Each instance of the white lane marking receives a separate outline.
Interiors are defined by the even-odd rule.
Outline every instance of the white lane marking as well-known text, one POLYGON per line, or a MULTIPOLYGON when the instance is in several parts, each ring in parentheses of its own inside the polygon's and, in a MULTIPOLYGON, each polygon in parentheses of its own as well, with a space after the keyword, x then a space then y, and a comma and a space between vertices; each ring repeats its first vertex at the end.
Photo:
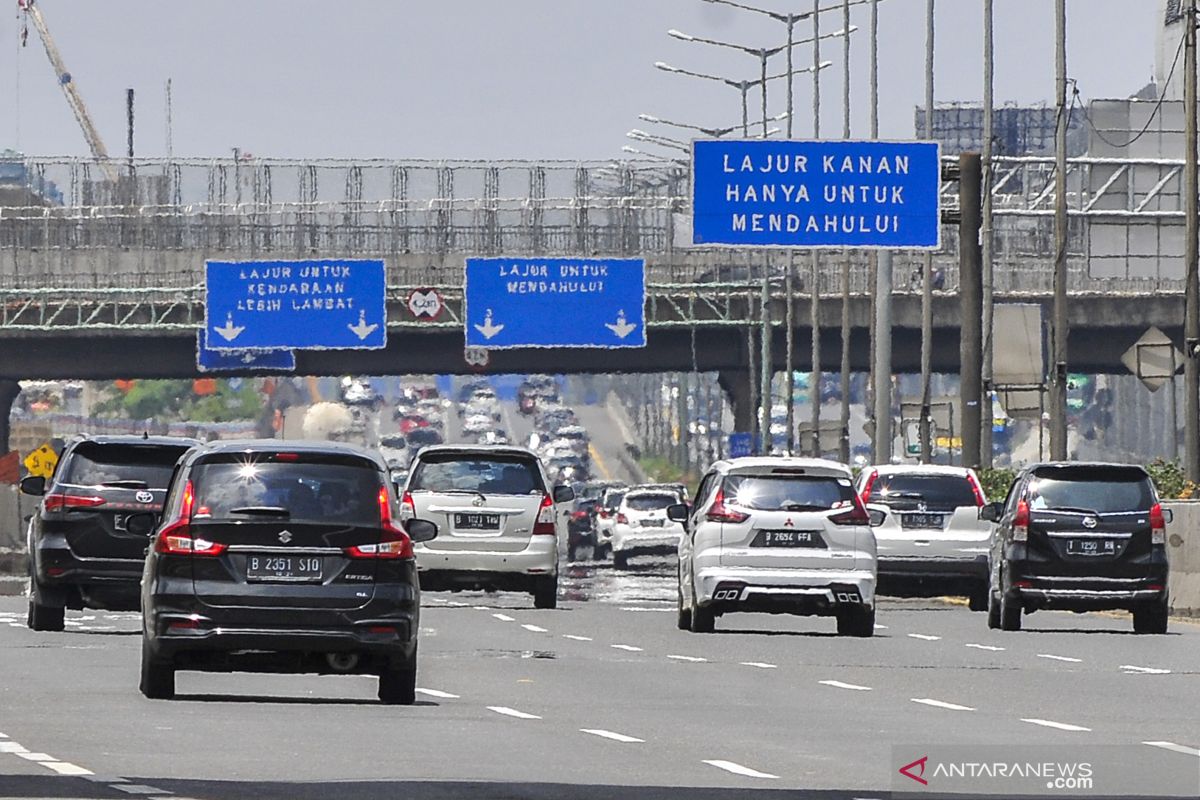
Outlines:
POLYGON ((44 766, 62 775, 77 776, 93 775, 93 772, 69 762, 56 762, 43 762, 44 766))
POLYGON ((1192 748, 1167 741, 1145 741, 1143 744, 1187 755, 1200 757, 1200 749, 1192 748))
POLYGON ((630 645, 622 644, 613 644, 609 647, 626 651, 633 652, 642 652, 643 648, 638 647, 630 645))
POLYGON ((147 785, 127 784, 113 784, 112 787, 128 794, 147 795, 163 795, 168 793, 161 789, 147 785))
POLYGON ((1076 732, 1091 732, 1090 728, 1048 720, 1033 718, 1022 718, 1021 721, 1028 723, 1060 730, 1076 732))
POLYGON ((483 611, 487 611, 492 610, 488 607, 486 606, 476 605, 478 606, 473 606, 473 609, 476 610, 483 611))
POLYGON ((39 762, 58 761, 58 759, 46 753, 30 752, 22 752, 20 753, 16 753, 17 756, 30 761, 39 762))
POLYGON ((621 607, 620 610, 630 612, 671 612, 677 610, 673 607, 621 607))
POLYGON ((874 626, 875 629, 886 629, 889 627, 888 626, 876 623, 874 626))
POLYGON ((773 669, 777 668, 777 665, 764 662, 740 662, 741 665, 746 666, 763 669, 773 669))
POLYGON ((1171 670, 1158 668, 1154 668, 1131 665, 1121 665, 1120 669, 1130 674, 1171 674, 1171 670))
POLYGON ((564 634, 563 637, 569 639, 577 641, 592 641, 594 640, 590 637, 568 634, 564 634))
POLYGON ((529 631, 534 632, 549 632, 545 628, 532 624, 522 624, 521 627, 529 631))
POLYGON ((1046 654, 1038 653, 1037 657, 1046 659, 1072 663, 1082 663, 1082 660, 1077 658, 1061 656, 1050 654, 1046 654))
POLYGON ((643 739, 638 738, 602 729, 580 729, 581 732, 623 743, 644 743, 643 739))
POLYGON ((0 753, 23 753, 28 752, 27 748, 14 741, 0 741, 0 753))
POLYGON ((824 680, 817 683, 836 688, 861 691, 871 691, 872 687, 865 686, 847 683, 835 680, 824 680))
POLYGON ((1004 647, 995 646, 972 643, 964 644, 965 647, 994 652, 1005 651, 1004 647))
POLYGON ((466 603, 455 601, 443 601, 446 606, 451 607, 459 608, 463 608, 468 607, 466 603))
POLYGON ((767 779, 778 779, 779 776, 763 772, 749 768, 731 761, 715 759, 717 760, 703 760, 703 763, 731 773, 747 777, 767 779))
POLYGON ((944 709, 958 711, 974 711, 974 708, 956 704, 928 698, 912 698, 911 701, 916 703, 944 709))
POLYGON ((434 689, 416 688, 416 693, 432 697, 443 699, 459 699, 461 696, 454 694, 434 689))
POLYGON ((487 708, 495 713, 520 719, 535 720, 540 720, 542 717, 507 707, 497 706, 488 706, 487 708))
POLYGON ((6 736, 8 735, 1 732, 0 733, 0 739, 6 739, 10 737, 6 736))
POLYGON ((508 622, 515 621, 515 618, 501 613, 495 613, 491 615, 498 620, 508 622))
POLYGON ((941 639, 941 636, 912 633, 907 634, 908 638, 913 638, 926 641, 937 641, 941 639))
POLYGON ((670 659, 689 662, 699 663, 708 661, 708 659, 701 657, 690 656, 686 655, 668 654, 666 657, 670 659))

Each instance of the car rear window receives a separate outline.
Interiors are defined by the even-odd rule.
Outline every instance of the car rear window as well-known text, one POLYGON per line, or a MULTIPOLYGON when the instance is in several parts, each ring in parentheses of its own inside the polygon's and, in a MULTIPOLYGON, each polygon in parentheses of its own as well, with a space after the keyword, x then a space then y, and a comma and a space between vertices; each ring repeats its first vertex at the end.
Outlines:
POLYGON ((1031 509, 1060 510, 1078 510, 1086 512, 1105 513, 1149 510, 1155 501, 1153 489, 1149 478, 1141 469, 1121 467, 1065 467, 1036 470, 1027 490, 1027 495, 1031 509))
POLYGON ((183 446, 106 444, 91 442, 86 442, 78 445, 71 454, 61 480, 64 484, 100 486, 116 482, 129 482, 129 488, 163 489, 167 487, 175 465, 188 448, 183 446), (133 486, 134 482, 142 485, 133 486))
POLYGON ((409 445, 425 446, 428 445, 440 444, 444 441, 440 433, 430 428, 418 428, 411 431, 407 436, 407 441, 409 445))
POLYGON ((412 491, 466 491, 493 494, 524 495, 545 490, 536 462, 530 457, 518 455, 455 453, 433 453, 420 458, 408 487, 412 491))
POLYGON ((853 503, 854 491, 849 478, 828 476, 788 475, 728 475, 723 482, 722 491, 726 503, 753 510, 786 510, 790 511, 823 510, 842 507, 853 503))
POLYGON ((617 507, 624 499, 626 492, 622 491, 607 491, 603 497, 601 503, 604 507, 613 508, 617 507))
POLYGON ((261 520, 280 519, 349 525, 376 526, 380 523, 379 498, 383 477, 368 461, 339 459, 333 462, 312 461, 282 462, 251 459, 243 455, 236 461, 225 460, 201 463, 193 468, 190 473, 194 494, 194 517, 198 519, 225 520, 261 520))
POLYGON ((641 511, 661 510, 679 502, 678 498, 671 494, 657 493, 655 494, 640 494, 627 496, 624 502, 626 507, 630 510, 641 511))
POLYGON ((965 476, 931 474, 882 474, 877 477, 871 486, 868 502, 889 505, 903 505, 922 502, 932 507, 951 509, 964 506, 977 506, 978 502, 973 487, 965 476))

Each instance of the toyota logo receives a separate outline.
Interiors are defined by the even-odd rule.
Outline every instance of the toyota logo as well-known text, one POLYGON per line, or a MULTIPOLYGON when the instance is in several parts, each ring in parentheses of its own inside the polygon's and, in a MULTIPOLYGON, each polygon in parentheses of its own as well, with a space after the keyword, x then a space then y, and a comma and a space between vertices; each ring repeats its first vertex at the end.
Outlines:
POLYGON ((142 490, 144 491, 138 491, 135 496, 137 502, 145 504, 153 501, 154 497, 151 492, 142 490))
POLYGON ((290 531, 284 530, 279 533, 278 536, 279 541, 285 544, 289 543, 293 539, 293 535, 290 531))
POLYGON ((477 497, 473 499, 472 504, 475 507, 481 507, 484 503, 484 499, 477 497))
POLYGON ((1082 523, 1085 528, 1092 529, 1098 525, 1098 521, 1096 517, 1092 516, 1087 516, 1083 518, 1082 523))

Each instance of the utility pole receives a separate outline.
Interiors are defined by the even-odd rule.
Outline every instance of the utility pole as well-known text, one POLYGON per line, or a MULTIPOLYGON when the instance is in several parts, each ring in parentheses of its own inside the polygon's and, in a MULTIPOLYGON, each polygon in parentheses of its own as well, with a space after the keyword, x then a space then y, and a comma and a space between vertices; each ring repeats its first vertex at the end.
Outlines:
MULTIPOLYGON (((839 443, 839 461, 849 464, 850 454, 849 422, 850 418, 850 331, 850 283, 851 257, 849 251, 844 251, 842 261, 841 353, 840 370, 840 381, 841 403, 839 443)), ((843 140, 851 137, 851 120, 850 107, 851 93, 850 0, 843 0, 843 140)))
POLYGON ((1056 49, 1056 101, 1057 107, 1055 187, 1056 195, 1055 218, 1055 262, 1052 325, 1053 331, 1053 371, 1050 389, 1050 459, 1064 461, 1067 457, 1067 346, 1068 328, 1067 305, 1067 247, 1068 231, 1066 170, 1067 98, 1066 75, 1066 0, 1056 0, 1055 15, 1056 49))
MULTIPOLYGON (((816 249, 811 252, 810 289, 811 347, 810 397, 812 430, 811 435, 811 455, 815 457, 822 455, 820 440, 821 382, 820 311, 820 258, 816 249)), ((819 140, 821 127, 820 108, 820 0, 814 0, 812 17, 813 25, 813 50, 814 60, 813 83, 813 116, 814 138, 819 140)))
MULTIPOLYGON (((892 330, 892 255, 890 251, 878 252, 874 284, 875 294, 872 356, 872 381, 874 405, 873 464, 888 464, 892 456, 891 342, 892 330)), ((871 97, 871 139, 877 139, 879 134, 878 121, 879 100, 878 83, 878 0, 872 0, 871 13, 870 93, 871 97)))
MULTIPOLYGON (((932 299, 933 256, 927 253, 924 257, 922 269, 921 338, 921 405, 919 425, 920 459, 923 464, 932 461, 931 399, 932 299)), ((924 135, 927 140, 933 139, 934 87, 935 0, 927 0, 926 13, 926 110, 924 135)))
POLYGON ((962 410, 962 465, 971 468, 981 467, 981 420, 982 348, 983 343, 981 254, 980 247, 982 178, 981 158, 978 153, 963 153, 959 159, 959 186, 960 208, 959 235, 959 261, 960 269, 959 290, 961 327, 960 350, 960 402, 962 410))
POLYGON ((1185 177, 1185 216, 1186 220, 1185 253, 1186 268, 1185 331, 1185 468, 1189 480, 1200 482, 1200 364, 1197 351, 1200 346, 1200 271, 1197 264, 1200 259, 1200 220, 1198 216, 1198 192, 1200 188, 1198 177, 1197 128, 1197 0, 1187 0, 1185 25, 1185 88, 1184 95, 1186 154, 1185 177))
MULTIPOLYGON (((787 270, 785 278, 785 374, 784 389, 786 393, 786 451, 789 456, 794 455, 796 446, 795 393, 795 354, 794 350, 795 316, 795 287, 794 283, 795 263, 795 251, 789 249, 787 256, 787 270)), ((789 141, 793 138, 794 100, 794 31, 796 16, 789 14, 787 18, 787 107, 786 134, 789 141)))
POLYGON ((127 132, 127 156, 132 167, 132 161, 134 157, 134 102, 135 92, 133 88, 128 88, 126 92, 127 132))
POLYGON ((993 423, 992 401, 994 289, 993 266, 993 220, 992 205, 994 117, 994 25, 993 0, 983 0, 984 32, 983 55, 984 62, 982 172, 982 229, 981 233, 982 311, 982 390, 981 467, 991 467, 993 463, 992 427, 993 423))

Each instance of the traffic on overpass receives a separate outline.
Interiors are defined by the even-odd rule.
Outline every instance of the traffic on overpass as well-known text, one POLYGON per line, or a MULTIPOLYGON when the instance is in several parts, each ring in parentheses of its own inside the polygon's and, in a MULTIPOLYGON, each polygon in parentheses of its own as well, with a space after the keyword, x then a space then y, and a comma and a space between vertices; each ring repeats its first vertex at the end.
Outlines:
POLYGON ((101 9, 54 0, 21 0, 0 27, 15 56, 0 161, 0 797, 43 798, 774 798, 1195 798, 1200 796, 1200 153, 1197 144, 1197 0, 939 3, 934 0, 636 0, 323 4, 258 0, 228 9, 127 0, 101 9), (354 58, 310 58, 352 41, 354 58))

